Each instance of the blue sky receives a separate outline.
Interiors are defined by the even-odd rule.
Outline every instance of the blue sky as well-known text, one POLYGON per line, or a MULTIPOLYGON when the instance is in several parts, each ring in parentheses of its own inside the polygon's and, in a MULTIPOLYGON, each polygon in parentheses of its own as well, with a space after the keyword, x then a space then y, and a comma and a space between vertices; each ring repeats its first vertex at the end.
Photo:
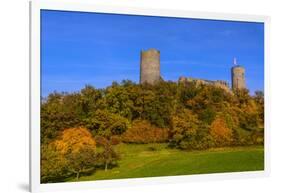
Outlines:
POLYGON ((231 83, 230 70, 233 64, 233 57, 237 58, 238 63, 245 67, 246 83, 252 94, 255 90, 263 90, 264 86, 264 23, 237 22, 212 20, 191 19, 160 17, 137 16, 58 11, 42 10, 41 15, 41 86, 42 97, 54 91, 62 91, 69 92, 78 91, 86 85, 90 84, 97 88, 103 88, 110 85, 114 81, 120 81, 124 79, 128 79, 139 83, 140 51, 152 48, 160 50, 161 75, 166 80, 177 81, 180 76, 184 76, 214 80, 225 80, 231 83))

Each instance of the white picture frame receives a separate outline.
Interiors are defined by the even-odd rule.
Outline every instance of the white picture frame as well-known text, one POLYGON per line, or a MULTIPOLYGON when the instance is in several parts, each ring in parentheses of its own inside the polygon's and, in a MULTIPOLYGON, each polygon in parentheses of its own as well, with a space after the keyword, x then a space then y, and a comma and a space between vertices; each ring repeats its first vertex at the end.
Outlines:
POLYGON ((198 12, 194 12, 183 10, 170 10, 129 7, 107 6, 95 4, 69 3, 64 3, 48 1, 32 1, 30 4, 30 192, 39 192, 55 190, 68 190, 89 188, 93 188, 131 186, 153 184, 180 183, 184 183, 192 181, 198 181, 215 180, 244 178, 268 176, 270 172, 270 106, 269 57, 269 32, 270 18, 266 16, 219 13, 198 12), (264 38, 265 51, 264 49, 265 67, 265 85, 265 142, 264 146, 265 150, 265 163, 264 171, 239 172, 231 173, 208 174, 196 175, 176 176, 147 178, 108 180, 66 183, 40 184, 40 9, 86 12, 109 13, 136 15, 159 16, 175 17, 220 20, 242 21, 257 22, 263 22, 265 35, 264 38))

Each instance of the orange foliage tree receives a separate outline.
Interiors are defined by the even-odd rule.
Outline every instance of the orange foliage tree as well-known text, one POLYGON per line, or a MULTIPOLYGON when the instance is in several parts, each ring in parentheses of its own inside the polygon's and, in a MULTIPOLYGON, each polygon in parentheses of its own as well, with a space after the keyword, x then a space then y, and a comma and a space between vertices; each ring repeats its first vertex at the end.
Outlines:
POLYGON ((132 123, 132 127, 127 130, 123 135, 122 138, 123 142, 132 143, 155 143, 164 142, 168 140, 168 129, 163 128, 159 128, 152 125, 148 121, 144 120, 136 120, 132 123))
POLYGON ((233 140, 233 133, 231 129, 229 128, 228 127, 226 122, 224 118, 219 116, 218 115, 212 123, 210 127, 210 133, 214 141, 217 146, 230 145, 233 140))
POLYGON ((85 128, 70 128, 63 131, 62 131, 61 135, 58 139, 54 141, 54 143, 56 147, 62 154, 71 153, 75 153, 80 151, 81 149, 86 148, 95 149, 96 147, 96 143, 90 131, 85 128))
POLYGON ((66 130, 62 131, 61 135, 58 139, 53 142, 58 152, 63 155, 66 160, 67 168, 70 173, 75 173, 78 180, 80 173, 89 171, 94 169, 96 162, 96 143, 90 131, 85 128, 71 128, 66 130))

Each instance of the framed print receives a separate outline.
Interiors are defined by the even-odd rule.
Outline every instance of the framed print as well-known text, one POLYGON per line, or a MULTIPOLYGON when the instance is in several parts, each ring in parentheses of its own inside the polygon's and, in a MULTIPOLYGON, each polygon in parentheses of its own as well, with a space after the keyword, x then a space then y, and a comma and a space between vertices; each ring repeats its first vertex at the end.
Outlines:
POLYGON ((32 192, 65 189, 137 185, 156 183, 186 182, 194 180, 204 180, 263 176, 269 174, 269 122, 268 35, 269 17, 262 16, 193 12, 178 10, 164 10, 65 3, 43 2, 33 1, 30 8, 30 157, 30 184, 32 192))

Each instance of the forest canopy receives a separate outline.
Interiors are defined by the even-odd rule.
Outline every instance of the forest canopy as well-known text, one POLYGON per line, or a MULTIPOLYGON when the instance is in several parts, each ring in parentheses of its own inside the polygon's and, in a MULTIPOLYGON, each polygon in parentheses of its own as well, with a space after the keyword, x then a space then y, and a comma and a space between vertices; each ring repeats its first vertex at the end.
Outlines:
POLYGON ((122 159, 114 149, 114 145, 120 142, 127 143, 167 143, 169 147, 185 150, 207 149, 213 147, 232 146, 258 144, 263 144, 264 116, 264 97, 262 91, 257 91, 251 96, 248 90, 244 89, 229 92, 213 85, 199 85, 191 82, 179 83, 162 81, 155 85, 143 84, 136 84, 129 80, 125 80, 120 83, 114 82, 105 89, 97 89, 90 85, 86 86, 78 92, 68 93, 53 92, 41 101, 41 148, 42 152, 41 163, 49 162, 56 163, 51 166, 44 164, 42 170, 43 182, 59 178, 62 173, 70 175, 74 173, 78 177, 83 171, 80 164, 87 164, 86 170, 104 166, 106 169, 117 164, 118 159, 122 159), (81 154, 71 153, 74 149, 81 154), (77 144, 72 147, 70 143, 77 144), (80 162, 75 161, 77 158, 80 162))

